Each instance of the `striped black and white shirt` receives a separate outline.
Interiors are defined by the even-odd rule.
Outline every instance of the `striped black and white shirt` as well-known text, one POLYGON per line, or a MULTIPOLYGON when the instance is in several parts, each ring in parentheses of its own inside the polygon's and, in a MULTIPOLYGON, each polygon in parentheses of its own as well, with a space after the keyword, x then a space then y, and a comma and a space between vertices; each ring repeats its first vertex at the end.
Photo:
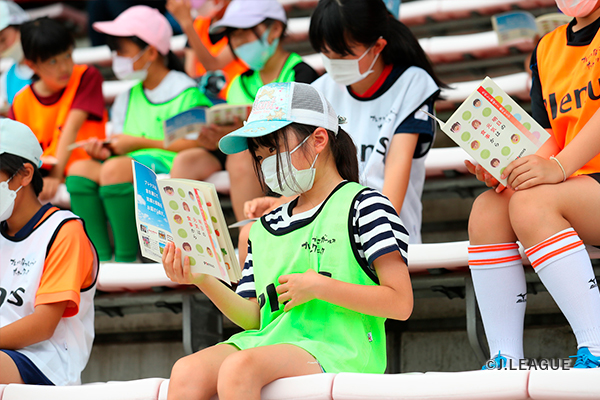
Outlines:
MULTIPOLYGON (((369 189, 362 192, 357 196, 352 211, 352 223, 354 235, 354 243, 360 258, 371 270, 375 274, 373 263, 378 257, 398 250, 406 263, 407 258, 408 242, 408 233, 391 203, 384 195, 377 191, 369 189)), ((297 199, 279 207, 264 217, 272 230, 288 229, 309 219, 320 209, 321 204, 307 211, 293 215, 292 212, 297 203, 297 199)), ((248 254, 245 261, 242 277, 238 285, 236 292, 243 297, 248 298, 256 297, 256 291, 253 272, 252 245, 248 243, 248 254)))

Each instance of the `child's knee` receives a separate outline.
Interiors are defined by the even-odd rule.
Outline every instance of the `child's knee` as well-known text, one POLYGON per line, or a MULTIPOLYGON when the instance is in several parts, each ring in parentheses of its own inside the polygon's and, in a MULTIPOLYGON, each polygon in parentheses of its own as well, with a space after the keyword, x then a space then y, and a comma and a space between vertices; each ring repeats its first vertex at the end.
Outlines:
POLYGON ((239 351, 228 356, 221 365, 218 376, 218 389, 220 393, 224 388, 239 387, 238 385, 245 382, 254 381, 251 377, 256 368, 256 366, 252 351, 239 351))
POLYGON ((98 183, 99 179, 99 174, 101 166, 97 161, 93 160, 83 160, 75 162, 71 165, 68 172, 67 176, 77 176, 86 178, 98 183))
POLYGON ((104 186, 129 182, 132 182, 133 178, 132 170, 131 159, 127 157, 119 157, 110 159, 104 162, 100 170, 100 185, 104 186))
POLYGON ((229 173, 230 179, 233 178, 248 179, 249 175, 253 177, 255 173, 254 170, 252 157, 248 151, 240 153, 227 156, 226 165, 226 169, 229 173))
POLYGON ((509 212, 511 223, 515 228, 526 226, 530 226, 535 228, 532 224, 538 226, 538 223, 549 217, 556 208, 555 198, 552 194, 551 188, 544 186, 538 186, 530 189, 515 192, 511 198, 509 205, 509 212))

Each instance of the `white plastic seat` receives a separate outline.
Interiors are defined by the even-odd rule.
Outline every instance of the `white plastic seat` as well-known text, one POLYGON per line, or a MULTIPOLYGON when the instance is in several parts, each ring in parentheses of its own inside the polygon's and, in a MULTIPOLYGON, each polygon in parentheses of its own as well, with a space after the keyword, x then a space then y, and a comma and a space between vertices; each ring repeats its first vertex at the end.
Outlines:
POLYGON ((140 400, 158 400, 160 386, 164 380, 163 378, 150 378, 137 380, 116 382, 86 384, 77 386, 55 386, 27 385, 13 384, 6 386, 3 395, 2 400, 20 400, 33 399, 56 400, 140 400))
POLYGON ((416 373, 386 375, 343 373, 338 374, 334 382, 332 396, 334 400, 459 400, 515 400, 528 399, 527 383, 529 371, 495 371, 486 371, 416 373))
MULTIPOLYGON (((271 383, 263 388, 261 395, 261 400, 332 400, 331 394, 336 374, 327 373, 320 374, 280 379, 271 383)), ((160 391, 159 400, 166 400, 167 391, 168 391, 169 382, 167 379, 161 386, 160 391)), ((213 396, 211 400, 218 400, 218 396, 213 396)))
POLYGON ((559 400, 566 399, 570 400, 585 399, 600 399, 600 389, 598 385, 600 381, 600 368, 594 369, 547 370, 531 370, 529 377, 529 394, 531 399, 540 400, 559 400))

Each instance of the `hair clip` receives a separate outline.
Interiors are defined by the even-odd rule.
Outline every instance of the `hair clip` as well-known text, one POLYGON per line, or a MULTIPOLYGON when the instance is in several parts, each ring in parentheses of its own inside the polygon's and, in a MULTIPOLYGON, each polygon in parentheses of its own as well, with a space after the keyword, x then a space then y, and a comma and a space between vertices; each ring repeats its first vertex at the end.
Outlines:
POLYGON ((338 123, 339 125, 346 124, 347 122, 347 121, 346 117, 340 116, 338 114, 338 123))

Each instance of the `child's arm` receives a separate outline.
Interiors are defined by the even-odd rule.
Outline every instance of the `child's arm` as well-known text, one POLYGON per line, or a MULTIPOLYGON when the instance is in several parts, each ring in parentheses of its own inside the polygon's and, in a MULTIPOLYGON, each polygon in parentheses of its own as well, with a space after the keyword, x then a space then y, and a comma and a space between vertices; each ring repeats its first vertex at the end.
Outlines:
POLYGON ((181 262, 181 250, 175 247, 174 243, 167 243, 162 258, 163 266, 168 277, 174 282, 187 285, 192 284, 197 286, 217 307, 226 317, 239 326, 246 330, 251 329, 256 329, 260 326, 259 308, 258 303, 254 300, 248 300, 243 298, 234 292, 217 279, 211 276, 204 274, 192 274, 190 270, 189 258, 185 256, 183 266, 181 262))
POLYGON ((222 69, 230 63, 234 61, 234 55, 229 47, 225 47, 217 56, 213 56, 204 45, 194 28, 193 24, 193 20, 191 16, 191 8, 189 0, 168 0, 166 7, 169 12, 173 15, 180 25, 184 33, 187 37, 195 58, 202 64, 207 71, 213 71, 222 69))
POLYGON ((379 285, 371 286, 347 283, 321 275, 313 270, 298 274, 283 275, 278 279, 281 285, 277 287, 280 303, 288 302, 285 306, 284 311, 288 311, 295 306, 302 304, 314 299, 319 299, 358 312, 370 315, 406 321, 412 312, 413 304, 413 294, 408 269, 399 252, 393 252, 378 257, 373 263, 380 281, 379 285))
POLYGON ((384 182, 382 192, 392 203, 394 207, 399 213, 402 207, 408 186, 410 178, 413 157, 420 134, 406 133, 401 134, 395 134, 392 138, 389 151, 386 157, 386 162, 384 176, 384 182))
POLYGON ((65 311, 69 301, 64 301, 56 303, 36 305, 34 312, 10 324, 0 328, 0 348, 4 349, 15 350, 49 339, 53 336, 56 328, 65 311))

